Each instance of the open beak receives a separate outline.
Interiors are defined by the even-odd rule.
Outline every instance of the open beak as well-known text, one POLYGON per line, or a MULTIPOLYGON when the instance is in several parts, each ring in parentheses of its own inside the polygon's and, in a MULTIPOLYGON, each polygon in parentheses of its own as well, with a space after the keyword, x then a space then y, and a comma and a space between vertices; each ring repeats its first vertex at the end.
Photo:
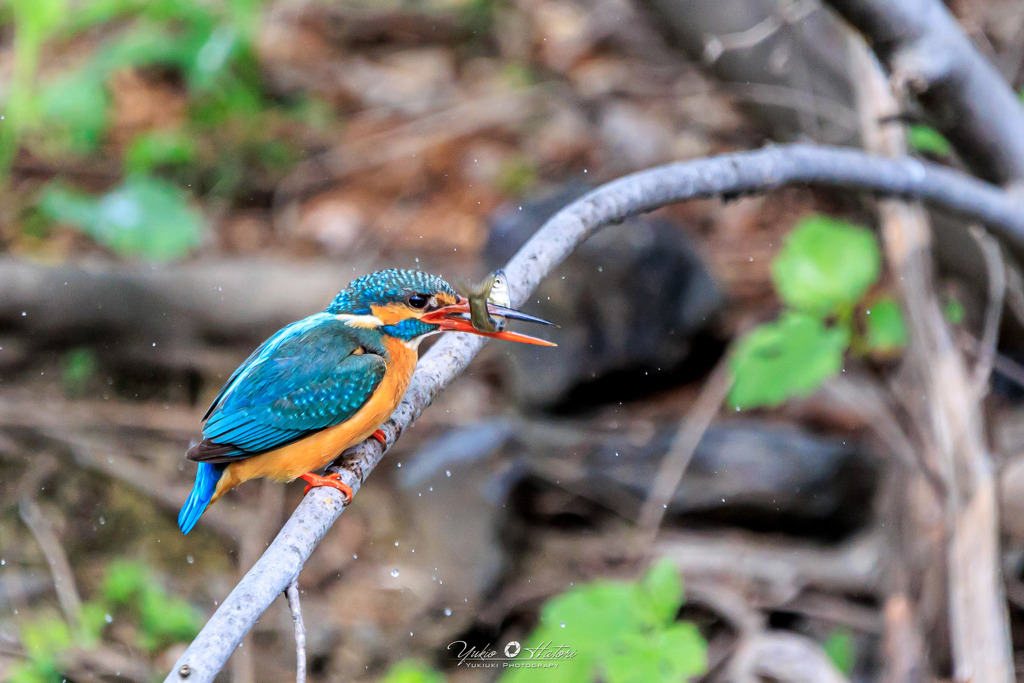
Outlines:
MULTIPOLYGON (((457 303, 424 314, 420 319, 425 322, 439 325, 440 329, 446 331, 460 331, 487 337, 529 344, 554 347, 558 345, 553 342, 505 330, 492 332, 481 330, 473 326, 471 319, 471 311, 468 299, 461 297, 457 303)), ((551 322, 519 311, 488 302, 487 306, 490 316, 554 326, 551 322)))

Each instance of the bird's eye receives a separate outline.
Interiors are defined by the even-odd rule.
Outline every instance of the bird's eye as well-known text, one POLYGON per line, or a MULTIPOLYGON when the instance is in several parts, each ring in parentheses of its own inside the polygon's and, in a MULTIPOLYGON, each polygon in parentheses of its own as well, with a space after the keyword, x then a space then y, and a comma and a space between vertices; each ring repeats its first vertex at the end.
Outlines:
POLYGON ((417 294, 409 295, 408 302, 409 306, 416 309, 423 309, 427 307, 429 302, 429 298, 426 294, 417 294))

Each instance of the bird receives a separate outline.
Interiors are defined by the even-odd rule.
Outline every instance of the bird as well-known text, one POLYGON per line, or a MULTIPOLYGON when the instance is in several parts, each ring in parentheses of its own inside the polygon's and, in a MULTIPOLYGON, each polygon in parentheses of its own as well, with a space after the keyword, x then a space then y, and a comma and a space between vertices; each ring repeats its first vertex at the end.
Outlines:
MULTIPOLYGON (((460 331, 493 338, 549 346, 554 343, 505 330, 491 331, 475 328, 471 318, 470 299, 462 296, 441 277, 417 270, 387 269, 360 276, 339 292, 324 310, 287 325, 265 340, 229 377, 203 417, 202 440, 187 451, 186 458, 199 463, 193 487, 178 516, 179 528, 188 535, 207 507, 231 489, 248 480, 263 477, 289 482, 300 478, 308 482, 306 489, 324 485, 340 490, 349 502, 354 492, 335 475, 316 475, 348 447, 371 437, 385 443, 380 426, 390 416, 407 390, 418 359, 418 347, 424 338, 445 331, 460 331)), ((486 304, 492 316, 552 325, 552 323, 495 303, 486 304)))

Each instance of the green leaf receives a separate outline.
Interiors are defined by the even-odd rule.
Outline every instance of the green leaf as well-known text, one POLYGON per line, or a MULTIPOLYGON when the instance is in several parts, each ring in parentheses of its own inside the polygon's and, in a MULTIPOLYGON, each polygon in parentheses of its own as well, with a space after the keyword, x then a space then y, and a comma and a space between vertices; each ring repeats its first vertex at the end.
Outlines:
POLYGON ((679 572, 674 562, 667 558, 663 558, 650 569, 640 584, 640 595, 644 600, 649 611, 649 620, 654 623, 669 623, 673 621, 683 602, 683 587, 679 572))
POLYGON ((20 637, 27 656, 27 662, 11 676, 11 680, 23 683, 49 683, 60 680, 57 664, 61 654, 72 645, 74 641, 70 627, 59 617, 51 613, 45 613, 22 623, 20 627, 20 637))
POLYGON ((778 321, 758 326, 739 340, 729 360, 734 382, 728 395, 732 407, 747 409, 761 406, 774 407, 793 397, 808 395, 821 386, 826 379, 840 372, 843 361, 843 354, 849 342, 849 333, 841 327, 826 328, 820 320, 802 313, 785 312, 778 321))
POLYGON ((184 133, 173 131, 156 131, 136 136, 125 153, 124 163, 126 174, 148 174, 160 166, 187 165, 195 161, 196 149, 193 139, 184 133))
POLYGON ((546 643, 555 648, 563 646, 576 650, 576 656, 560 660, 558 667, 542 669, 512 669, 501 679, 506 683, 528 683, 536 681, 555 683, 592 680, 604 655, 611 651, 613 644, 624 634, 639 632, 645 625, 646 606, 638 605, 636 584, 611 581, 598 581, 587 585, 576 587, 548 601, 541 610, 540 624, 524 645, 525 649, 537 648, 546 643))
POLYGON ((605 667, 608 683, 675 683, 703 673, 707 670, 707 646, 695 625, 682 623, 651 634, 631 634, 622 639, 617 649, 606 658, 605 667))
POLYGON ((836 629, 830 633, 823 647, 826 654, 838 670, 848 675, 852 672, 854 661, 854 645, 853 638, 849 631, 842 629, 836 629))
POLYGON ((954 325, 958 325, 963 322, 965 314, 965 310, 961 302, 956 299, 951 299, 943 305, 943 313, 948 322, 954 325))
POLYGON ((169 595, 146 566, 138 562, 125 560, 111 563, 107 570, 102 590, 104 601, 107 605, 137 617, 139 627, 138 642, 142 648, 151 652, 163 648, 172 643, 191 640, 199 631, 201 623, 198 613, 185 601, 169 595))
POLYGON ((851 309, 877 279, 881 268, 881 256, 876 236, 866 228, 825 216, 813 215, 801 220, 787 236, 785 244, 773 261, 771 268, 774 284, 782 300, 793 308, 822 317, 851 309))
POLYGON ((893 353, 905 347, 908 340, 908 335, 901 310, 896 302, 891 298, 886 297, 878 300, 871 304, 865 311, 864 321, 866 330, 866 343, 870 351, 885 354, 893 353))
POLYGON ((97 149, 107 129, 107 111, 109 100, 104 82, 93 71, 84 70, 62 75, 47 86, 40 94, 40 111, 43 121, 47 126, 47 135, 50 139, 63 136, 66 147, 78 154, 86 154, 97 149))
POLYGON ((384 678, 382 683, 445 683, 445 676, 433 670, 425 664, 416 660, 403 660, 393 665, 388 671, 384 678))
POLYGON ((62 359, 61 382, 66 392, 73 396, 80 396, 84 395, 86 388, 96 369, 96 360, 95 355, 90 348, 78 348, 67 352, 62 359))
POLYGON ((40 42, 57 29, 66 15, 66 0, 8 0, 10 6, 13 11, 17 31, 27 34, 18 38, 24 38, 34 42, 40 42))
POLYGON ((104 630, 107 625, 107 619, 109 612, 107 606, 96 600, 92 600, 84 603, 82 607, 82 617, 80 627, 81 635, 81 640, 87 643, 97 643, 104 630))
POLYGON ((183 70, 194 59, 195 49, 193 44, 160 25, 150 22, 139 22, 120 37, 105 45, 95 58, 93 68, 99 73, 105 76, 119 69, 157 65, 173 66, 183 70))
POLYGON ((199 631, 201 624, 198 613, 186 602, 169 595, 155 581, 141 594, 138 604, 140 624, 140 643, 147 650, 154 651, 162 648, 171 643, 190 641, 199 631))
POLYGON ((123 560, 113 562, 108 566, 103 584, 102 591, 105 600, 115 606, 124 607, 134 604, 142 593, 148 589, 152 581, 149 571, 140 563, 132 561, 123 560))
POLYGON ((641 581, 629 582, 601 580, 573 588, 547 602, 541 610, 540 624, 524 645, 524 652, 546 643, 552 649, 562 646, 574 650, 576 656, 558 659, 558 667, 539 669, 512 669, 501 679, 506 683, 542 681, 552 683, 591 680, 610 665, 608 659, 613 655, 625 659, 650 659, 653 670, 677 672, 683 668, 689 671, 696 667, 688 649, 680 653, 686 664, 674 654, 656 648, 690 645, 689 635, 696 634, 700 648, 705 644, 695 630, 684 630, 687 636, 674 632, 677 626, 690 626, 675 623, 675 617, 682 603, 682 584, 677 570, 671 560, 663 560, 654 566, 641 581))
POLYGON ((135 175, 130 177, 121 185, 102 197, 96 198, 60 185, 51 185, 43 193, 40 203, 41 210, 52 220, 74 226, 100 243, 125 256, 139 256, 152 260, 170 260, 184 255, 200 243, 203 229, 202 216, 188 205, 187 195, 177 187, 155 177, 135 175))
POLYGON ((934 128, 920 124, 908 126, 907 132, 908 144, 914 152, 925 153, 944 158, 952 156, 952 147, 946 138, 934 128))

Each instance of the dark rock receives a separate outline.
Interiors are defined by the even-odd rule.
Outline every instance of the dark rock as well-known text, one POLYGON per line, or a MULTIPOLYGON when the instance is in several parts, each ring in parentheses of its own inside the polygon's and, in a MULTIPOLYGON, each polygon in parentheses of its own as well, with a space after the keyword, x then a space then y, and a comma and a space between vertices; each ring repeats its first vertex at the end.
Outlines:
MULTIPOLYGON (((602 231, 583 244, 540 288, 524 309, 559 324, 560 329, 544 330, 546 337, 560 344, 557 350, 507 344, 503 350, 510 360, 513 392, 523 407, 566 409, 644 394, 678 381, 678 376, 703 372, 721 347, 707 332, 723 303, 723 296, 689 243, 682 228, 662 220, 639 216, 602 231)), ((550 216, 589 189, 576 183, 549 198, 503 206, 494 213, 484 254, 489 269, 502 265, 550 216)))
MULTIPOLYGON (((526 494, 516 497, 528 517, 542 517, 537 523, 555 523, 573 515, 590 526, 615 513, 630 519, 637 519, 680 424, 629 419, 612 427, 603 419, 495 419, 473 422, 422 445, 401 475, 402 488, 413 492, 448 485, 457 477, 465 488, 470 481, 475 495, 496 509, 504 508, 511 491, 525 488, 526 494)), ((878 486, 881 464, 860 439, 817 434, 798 426, 742 417, 715 422, 705 433, 666 512, 666 525, 682 519, 687 525, 736 526, 758 531, 818 537, 832 542, 855 532, 868 523, 874 509, 871 501, 878 486)))

